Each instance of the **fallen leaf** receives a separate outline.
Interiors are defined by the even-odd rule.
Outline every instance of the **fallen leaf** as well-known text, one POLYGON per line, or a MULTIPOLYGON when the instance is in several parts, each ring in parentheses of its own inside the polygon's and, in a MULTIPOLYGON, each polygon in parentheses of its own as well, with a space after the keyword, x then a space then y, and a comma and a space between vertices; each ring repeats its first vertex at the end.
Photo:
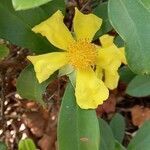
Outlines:
POLYGON ((40 150, 48 150, 52 149, 53 145, 51 144, 54 144, 50 141, 52 141, 51 137, 45 134, 44 135, 38 142, 38 146, 42 149, 40 150))
POLYGON ((114 113, 116 108, 116 97, 114 93, 112 93, 112 95, 111 93, 108 99, 109 100, 104 101, 104 103, 98 107, 96 111, 97 111, 97 114, 101 116, 101 115, 105 113, 109 114, 110 113, 114 113))
POLYGON ((32 133, 33 134, 37 137, 39 137, 43 136, 46 125, 46 121, 43 117, 43 115, 39 112, 29 112, 25 114, 24 113, 23 118, 24 122, 27 127, 29 127, 32 133))
POLYGON ((131 111, 132 121, 133 125, 140 127, 145 121, 150 120, 150 108, 137 105, 135 105, 132 109, 131 107, 131 111))

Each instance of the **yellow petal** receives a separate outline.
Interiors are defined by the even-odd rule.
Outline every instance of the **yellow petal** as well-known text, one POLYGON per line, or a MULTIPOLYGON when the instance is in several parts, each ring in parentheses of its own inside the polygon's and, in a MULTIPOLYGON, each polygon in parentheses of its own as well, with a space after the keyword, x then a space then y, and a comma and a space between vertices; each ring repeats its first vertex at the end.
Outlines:
POLYGON ((66 52, 52 52, 54 53, 50 53, 36 56, 28 56, 27 58, 31 61, 34 66, 35 72, 36 72, 36 76, 39 82, 40 83, 44 81, 49 78, 50 74, 51 75, 57 70, 63 66, 67 64, 66 52))
POLYGON ((70 32, 63 22, 63 18, 64 18, 63 14, 59 10, 49 18, 38 25, 37 25, 31 30, 34 31, 36 33, 40 33, 44 36, 46 36, 46 37, 50 42, 51 43, 55 46, 61 49, 66 50, 67 50, 68 45, 74 41, 72 36, 70 32))
POLYGON ((120 52, 120 56, 122 63, 127 64, 127 61, 125 55, 125 48, 123 47, 121 48, 119 48, 120 52))
POLYGON ((113 70, 115 69, 116 70, 120 67, 121 63, 120 55, 119 53, 119 49, 113 44, 112 46, 105 48, 99 48, 98 53, 97 61, 97 65, 104 69, 109 68, 113 70))
POLYGON ((75 10, 75 14, 73 22, 73 25, 75 33, 77 40, 80 39, 89 39, 89 41, 92 41, 92 39, 97 31, 100 29, 102 23, 102 19, 93 14, 90 14, 86 15, 82 13, 76 8, 75 10))
POLYGON ((109 95, 109 91, 108 90, 104 84, 100 79, 98 79, 96 75, 92 69, 84 71, 79 70, 77 71, 76 84, 75 92, 77 103, 82 109, 94 109, 98 107, 98 105, 103 103, 103 101, 107 99, 109 95))
POLYGON ((113 72, 110 70, 105 70, 105 81, 104 81, 106 86, 111 90, 115 89, 117 87, 119 79, 119 75, 117 71, 113 71, 113 72))
POLYGON ((97 66, 96 67, 96 71, 95 72, 97 77, 102 80, 103 76, 103 69, 101 67, 97 66))
POLYGON ((113 43, 114 37, 107 34, 104 35, 100 37, 100 41, 102 45, 102 47, 108 47, 112 45, 113 43))

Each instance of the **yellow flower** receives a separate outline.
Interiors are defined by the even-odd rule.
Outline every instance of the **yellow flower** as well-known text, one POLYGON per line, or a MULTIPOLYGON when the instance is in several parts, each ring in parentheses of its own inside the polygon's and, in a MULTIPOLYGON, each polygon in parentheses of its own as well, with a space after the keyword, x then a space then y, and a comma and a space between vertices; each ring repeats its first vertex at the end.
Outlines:
POLYGON ((78 9, 75 9, 75 15, 73 20, 73 24, 75 36, 74 38, 71 33, 68 29, 63 22, 64 17, 59 9, 55 14, 53 14, 50 18, 36 26, 32 30, 36 33, 40 33, 44 36, 55 46, 65 51, 62 52, 54 52, 46 54, 35 56, 28 56, 27 58, 33 63, 37 78, 40 83, 44 81, 57 70, 68 64, 72 66, 76 72, 76 79, 75 94, 77 103, 81 108, 86 109, 92 109, 97 108, 98 105, 103 103, 103 101, 107 99, 109 95, 109 92, 103 81, 99 79, 93 69, 96 65, 98 57, 98 53, 97 46, 91 42, 95 34, 99 29, 102 23, 102 19, 99 18, 93 14, 86 15, 81 13, 78 9))
POLYGON ((97 49, 99 49, 98 52, 97 66, 96 71, 97 75, 101 80, 103 77, 105 85, 110 89, 112 90, 116 88, 118 84, 119 79, 118 68, 120 67, 121 63, 127 64, 124 52, 124 47, 120 48, 117 48, 113 42, 114 38, 113 36, 107 35, 102 35, 104 36, 100 37, 100 41, 102 46, 97 49))

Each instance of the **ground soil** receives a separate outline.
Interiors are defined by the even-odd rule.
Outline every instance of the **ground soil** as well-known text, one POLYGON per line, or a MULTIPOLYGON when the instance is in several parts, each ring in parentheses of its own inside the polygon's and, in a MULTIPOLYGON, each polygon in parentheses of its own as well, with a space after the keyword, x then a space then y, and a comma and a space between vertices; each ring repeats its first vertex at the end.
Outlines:
MULTIPOLYGON (((17 150, 19 140, 26 137, 29 137, 33 139, 37 147, 42 150, 56 150, 57 146, 57 135, 56 131, 57 125, 57 120, 60 107, 61 101, 65 88, 67 80, 65 76, 58 79, 54 81, 48 86, 46 91, 43 95, 43 98, 46 103, 46 107, 43 107, 34 101, 23 99, 19 96, 16 90, 16 82, 17 78, 22 70, 27 66, 29 62, 27 61, 26 56, 30 54, 29 50, 20 48, 9 43, 5 41, 2 41, 6 43, 10 50, 9 56, 0 62, 0 125, 0 141, 4 141, 7 145, 9 150, 17 150)), ((102 105, 97 108, 97 115, 103 118, 108 121, 111 120, 112 116, 117 112, 122 114, 125 118, 126 124, 126 129, 124 141, 124 145, 127 145, 134 135, 138 128, 142 125, 144 121, 150 119, 150 106, 149 97, 141 98, 137 98, 131 97, 125 94, 126 84, 120 81, 118 88, 112 91, 108 100, 102 105)), ((68 3, 67 16, 65 20, 66 24, 71 27, 71 20, 73 16, 73 6, 78 4, 81 8, 84 6, 82 1, 73 1, 73 0, 68 3)), ((88 11, 92 8, 88 5, 86 5, 84 10, 88 11)))

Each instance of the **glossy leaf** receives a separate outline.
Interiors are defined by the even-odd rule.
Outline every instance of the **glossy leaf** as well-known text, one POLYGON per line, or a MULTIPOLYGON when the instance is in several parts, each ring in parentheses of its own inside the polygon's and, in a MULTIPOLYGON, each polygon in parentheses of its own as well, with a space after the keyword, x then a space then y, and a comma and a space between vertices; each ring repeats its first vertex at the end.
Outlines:
POLYGON ((118 35, 118 36, 115 37, 114 42, 117 47, 124 47, 125 45, 125 44, 122 38, 118 35))
POLYGON ((51 14, 52 14, 58 10, 61 10, 65 16, 65 8, 66 10, 65 6, 66 8, 65 4, 65 0, 52 0, 52 1, 45 5, 42 5, 41 7, 46 13, 50 15, 51 14))
POLYGON ((123 82, 128 83, 137 75, 131 71, 127 66, 125 66, 119 69, 120 80, 125 81, 123 82))
POLYGON ((138 131, 134 137, 129 144, 127 149, 130 150, 149 150, 150 148, 150 133, 149 135, 150 127, 150 121, 145 122, 144 124, 138 131))
POLYGON ((126 150, 126 149, 122 144, 117 141, 115 141, 115 150, 126 150))
MULTIPOLYGON (((32 28, 36 25, 40 23, 48 18, 58 10, 61 10, 64 15, 65 11, 65 4, 64 0, 54 0, 56 1, 52 1, 48 3, 37 8, 31 9, 32 10, 17 11, 17 12, 13 10, 12 10, 15 14, 16 15, 20 18, 31 28, 32 28)), ((12 6, 11 7, 12 9, 12 6)))
POLYGON ((0 60, 6 57, 9 53, 9 49, 4 45, 0 45, 0 60))
POLYGON ((26 48, 30 49, 32 52, 39 53, 44 53, 58 50, 53 46, 52 46, 48 40, 40 35, 41 34, 36 34, 30 30, 33 28, 33 27, 46 19, 52 15, 50 14, 52 14, 59 9, 64 11, 64 1, 56 0, 55 0, 55 4, 53 1, 46 4, 41 7, 36 8, 32 10, 21 11, 17 12, 13 10, 12 4, 10 0, 1 0, 0 3, 0 38, 6 39, 7 40, 16 45, 26 48), (57 3, 60 2, 59 4, 57 3))
POLYGON ((40 84, 39 83, 35 75, 34 69, 32 65, 28 66, 23 70, 19 76, 19 78, 17 80, 17 91, 21 97, 32 100, 34 100, 42 104, 44 104, 43 99, 42 101, 42 96, 48 84, 55 78, 55 74, 50 77, 49 79, 44 82, 40 84))
POLYGON ((28 139, 20 140, 19 142, 18 149, 21 150, 36 150, 37 149, 32 139, 26 138, 28 139))
POLYGON ((67 87, 63 98, 59 115, 58 126, 58 142, 59 150, 99 150, 99 143, 100 139, 99 134, 99 127, 97 117, 95 111, 96 110, 86 110, 79 108, 79 107, 76 103, 74 92, 74 89, 71 83, 69 82, 67 85, 67 87))
POLYGON ((125 129, 125 121, 123 116, 118 113, 114 115, 110 123, 110 126, 112 130, 114 137, 118 142, 122 143, 124 137, 125 129))
POLYGON ((4 142, 0 141, 0 150, 7 150, 7 146, 6 145, 4 142))
POLYGON ((50 1, 52 0, 12 0, 13 5, 16 11, 17 10, 23 10, 32 8, 37 7, 44 4, 49 2, 50 1))
POLYGON ((126 43, 126 53, 128 64, 132 71, 138 74, 150 74, 150 48, 149 44, 150 34, 150 12, 141 2, 141 0, 109 0, 108 5, 108 12, 109 18, 111 23, 115 29, 126 43))
POLYGON ((148 0, 139 0, 144 6, 145 7, 150 11, 150 1, 148 0))
POLYGON ((59 76, 62 76, 71 74, 74 70, 74 68, 70 65, 68 65, 70 64, 66 65, 60 68, 59 71, 59 76))
POLYGON ((132 96, 139 97, 149 96, 150 94, 150 76, 138 75, 129 83, 129 84, 126 90, 126 93, 132 96))
POLYGON ((100 118, 99 119, 100 133, 100 138, 101 136, 100 142, 100 146, 99 150, 115 150, 115 137, 114 139, 112 131, 111 129, 107 123, 107 122, 100 118))
POLYGON ((110 31, 111 29, 112 31, 112 27, 109 21, 108 16, 107 8, 108 4, 107 2, 103 2, 105 3, 101 3, 94 9, 93 13, 99 17, 102 18, 103 22, 102 21, 102 25, 100 29, 96 34, 94 38, 95 39, 99 38, 100 36, 110 31))

